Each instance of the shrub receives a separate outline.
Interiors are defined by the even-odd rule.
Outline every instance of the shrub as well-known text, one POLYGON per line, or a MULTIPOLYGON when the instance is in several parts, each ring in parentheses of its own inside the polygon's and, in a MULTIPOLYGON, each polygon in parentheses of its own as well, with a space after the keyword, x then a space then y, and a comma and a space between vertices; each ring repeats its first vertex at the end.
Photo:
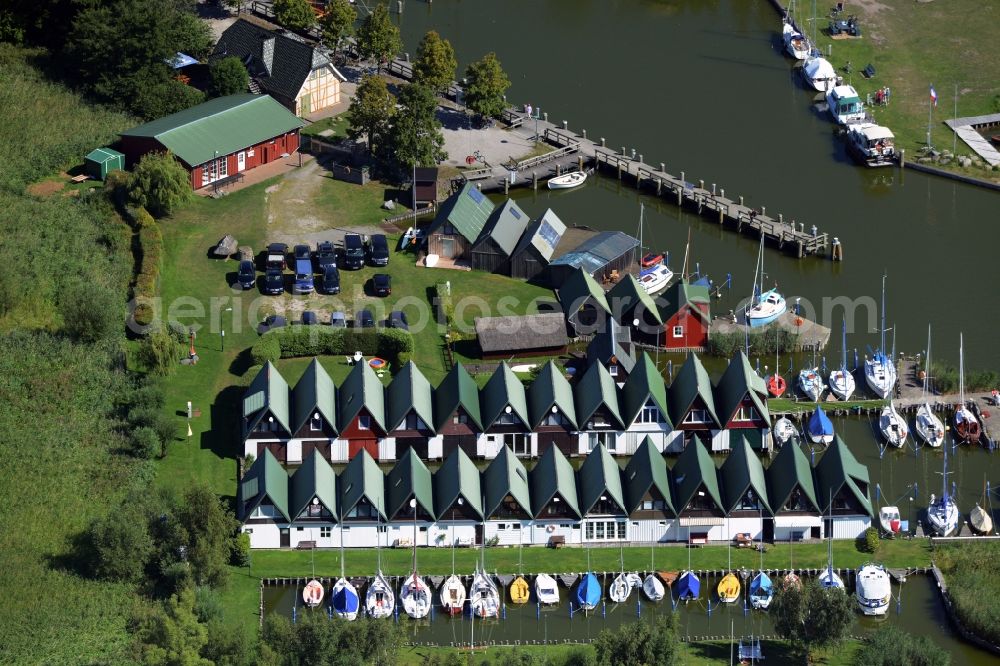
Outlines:
POLYGON ((161 440, 156 431, 152 428, 148 426, 143 426, 133 430, 131 434, 132 446, 132 453, 138 457, 145 459, 151 459, 162 455, 163 447, 161 440))
POLYGON ((388 359, 397 359, 399 354, 404 353, 413 353, 413 336, 407 331, 400 329, 387 328, 378 331, 378 354, 388 359))
POLYGON ((233 544, 231 562, 234 566, 238 566, 242 567, 250 565, 251 552, 250 535, 244 532, 240 532, 234 540, 233 544))
POLYGON ((153 374, 162 375, 168 375, 175 369, 181 355, 180 347, 172 336, 162 328, 154 328, 143 340, 139 348, 139 358, 144 367, 153 374))
POLYGON ((84 534, 90 569, 96 577, 112 581, 137 582, 141 580, 154 548, 152 539, 149 533, 146 521, 139 516, 128 516, 117 510, 107 517, 96 519, 91 522, 84 534))
POLYGON ((862 552, 875 553, 879 546, 879 534, 877 529, 873 527, 869 527, 859 539, 858 547, 862 552))
POLYGON ((398 354, 396 360, 395 364, 397 369, 401 369, 409 363, 412 359, 412 352, 403 352, 398 354))
POLYGON ((244 388, 249 386, 260 371, 263 366, 259 364, 254 364, 239 378, 239 385, 244 388))
POLYGON ((155 431, 161 442, 162 448, 161 456, 166 454, 167 445, 177 439, 179 428, 179 424, 176 418, 165 413, 162 410, 157 412, 157 417, 151 425, 151 428, 155 431))
POLYGON ((282 354, 282 349, 279 338, 273 334, 270 333, 263 336, 255 342, 251 349, 250 353, 255 365, 262 366, 269 361, 274 362, 281 358, 282 354))
POLYGON ((157 295, 163 254, 163 243, 161 231, 155 219, 142 207, 128 210, 127 215, 131 220, 138 235, 141 257, 133 291, 133 295, 137 303, 133 315, 135 322, 141 326, 148 326, 153 322, 155 315, 151 302, 157 295))
POLYGON ((377 333, 370 329, 348 330, 344 337, 344 346, 341 353, 352 354, 356 351, 360 351, 364 356, 371 356, 378 353, 378 344, 377 333))
POLYGON ((164 406, 165 402, 165 398, 162 387, 158 384, 153 382, 147 382, 134 389, 129 395, 131 405, 133 410, 140 409, 145 409, 158 410, 164 406))
POLYGON ((261 365, 268 360, 275 361, 279 358, 290 358, 308 356, 352 354, 358 350, 365 356, 377 355, 395 364, 400 364, 400 354, 406 354, 407 361, 414 350, 412 334, 400 329, 338 329, 310 326, 290 326, 265 333, 251 349, 251 356, 255 364, 261 365))
POLYGON ((72 337, 81 342, 89 343, 108 338, 120 324, 120 319, 116 314, 121 311, 118 297, 101 284, 76 284, 68 289, 61 297, 59 309, 63 320, 63 329, 72 337))
POLYGON ((221 620, 223 616, 223 607, 221 601, 217 592, 209 587, 199 586, 195 591, 194 611, 200 623, 206 624, 215 620, 221 620))

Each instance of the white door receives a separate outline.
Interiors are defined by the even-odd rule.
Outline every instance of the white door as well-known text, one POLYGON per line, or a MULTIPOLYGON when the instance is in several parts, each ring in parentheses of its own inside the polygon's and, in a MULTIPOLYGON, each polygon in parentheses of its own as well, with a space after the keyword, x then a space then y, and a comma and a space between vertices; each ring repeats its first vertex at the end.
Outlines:
POLYGON ((242 172, 245 168, 246 156, 246 152, 239 152, 237 156, 237 171, 242 172))

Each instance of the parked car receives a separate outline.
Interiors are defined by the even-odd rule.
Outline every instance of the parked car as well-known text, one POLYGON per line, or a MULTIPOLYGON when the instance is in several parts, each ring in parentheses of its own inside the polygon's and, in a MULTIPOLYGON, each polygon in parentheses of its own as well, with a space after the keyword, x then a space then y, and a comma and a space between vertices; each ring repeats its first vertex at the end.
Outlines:
POLYGON ((272 243, 268 245, 265 264, 265 269, 276 269, 280 271, 286 269, 286 261, 287 245, 284 243, 272 243))
POLYGON ((268 269, 265 274, 264 286, 263 290, 265 294, 272 295, 281 295, 284 291, 284 276, 281 270, 275 269, 268 269))
POLYGON ((340 284, 339 269, 334 265, 327 265, 322 271, 322 280, 320 286, 316 288, 320 293, 327 294, 336 294, 340 292, 340 284))
POLYGON ((295 262, 302 260, 307 260, 311 259, 311 249, 309 245, 301 244, 296 244, 293 249, 293 258, 295 262))
POLYGON ((314 325, 318 324, 318 319, 317 314, 313 311, 307 311, 302 312, 301 321, 302 325, 314 325))
POLYGON ((256 281, 256 269, 253 260, 240 260, 237 274, 237 281, 242 289, 247 290, 254 288, 256 281))
POLYGON ((363 268, 365 263, 365 251, 364 244, 360 235, 356 234, 346 234, 344 241, 345 254, 344 259, 344 267, 353 270, 357 270, 363 268))
POLYGON ((309 259, 297 259, 293 287, 293 293, 302 294, 307 294, 313 292, 314 288, 314 280, 312 272, 312 266, 309 259))
POLYGON ((374 266, 383 267, 388 265, 389 261, 389 247, 385 234, 376 234, 371 236, 368 248, 369 261, 374 266))
POLYGON ((363 310, 358 313, 355 319, 355 326, 362 328, 373 328, 375 325, 374 314, 369 310, 363 310))
POLYGON ((318 244, 317 253, 317 265, 321 274, 327 266, 337 266, 336 255, 336 249, 332 242, 328 241, 324 241, 318 244))
POLYGON ((372 284, 374 295, 381 297, 388 297, 391 293, 391 277, 387 274, 378 273, 374 275, 372 279, 372 284))
POLYGON ((262 335, 268 331, 283 327, 287 324, 286 320, 283 316, 277 315, 268 315, 258 326, 258 333, 262 335))
POLYGON ((388 327, 405 330, 409 331, 408 321, 404 311, 392 311, 389 316, 387 322, 388 327))
POLYGON ((345 313, 339 311, 331 313, 330 319, 330 323, 331 327, 338 328, 346 328, 347 325, 345 313))

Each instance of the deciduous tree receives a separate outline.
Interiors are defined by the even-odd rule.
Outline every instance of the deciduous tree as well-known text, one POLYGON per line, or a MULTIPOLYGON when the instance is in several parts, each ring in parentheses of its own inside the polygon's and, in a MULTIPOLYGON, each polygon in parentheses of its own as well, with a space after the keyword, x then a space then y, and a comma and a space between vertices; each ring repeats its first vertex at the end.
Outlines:
POLYGON ((416 55, 416 60, 413 66, 414 76, 414 82, 420 83, 427 86, 437 93, 446 90, 455 78, 457 63, 453 47, 447 39, 442 39, 437 32, 432 30, 426 33, 417 48, 416 55))
POLYGON ((378 3, 362 23, 357 33, 358 49, 362 58, 376 60, 378 72, 382 65, 402 49, 402 43, 398 28, 392 22, 385 4, 378 3))
POLYGON ((510 86, 510 82, 494 52, 490 52, 480 60, 469 65, 466 71, 467 82, 465 86, 464 95, 465 103, 469 109, 483 117, 500 117, 506 106, 504 96, 510 86))
POLYGON ((406 171, 414 165, 435 165, 447 157, 447 153, 443 150, 444 142, 440 122, 436 119, 437 101, 432 89, 415 82, 404 87, 398 97, 400 108, 395 116, 390 134, 392 154, 383 156, 401 172, 406 171))
POLYGON ((790 641, 808 655, 810 650, 836 644, 845 639, 854 620, 853 599, 842 590, 821 587, 814 579, 800 586, 783 586, 779 588, 770 607, 770 613, 777 633, 790 641))
POLYGON ((129 198, 134 205, 143 207, 153 215, 158 216, 168 215, 191 196, 191 187, 188 173, 169 151, 165 153, 151 153, 143 156, 134 170, 129 183, 129 198))
POLYGON ((204 658, 200 654, 208 639, 207 627, 199 622, 194 610, 195 602, 195 594, 192 588, 184 588, 163 603, 162 607, 137 621, 137 632, 142 645, 142 663, 151 666, 213 666, 212 662, 204 658))
POLYGON ((865 637, 861 648, 854 655, 853 663, 857 666, 948 666, 951 662, 950 655, 932 641, 925 635, 915 636, 892 624, 887 624, 865 637))
POLYGON ((349 136, 356 141, 363 136, 368 144, 370 151, 374 154, 386 136, 396 107, 396 100, 389 91, 383 78, 373 75, 366 75, 358 86, 347 113, 350 125, 347 131, 349 136))
POLYGON ((307 0, 273 0, 273 8, 277 22, 288 29, 302 31, 309 30, 316 22, 316 16, 307 0))
POLYGON ((348 0, 331 0, 327 5, 325 13, 320 21, 320 26, 322 33, 322 43, 337 55, 348 37, 354 33, 354 24, 357 19, 357 12, 348 0))
POLYGON ((147 566, 154 550, 154 545, 148 529, 145 515, 140 511, 132 511, 128 503, 104 517, 93 520, 83 534, 84 552, 81 557, 87 564, 89 570, 95 577, 108 580, 135 583, 142 581, 147 566))
POLYGON ((627 623, 615 630, 603 630, 594 643, 598 664, 610 666, 669 666, 675 663, 677 656, 677 622, 675 613, 668 613, 657 616, 654 621, 640 621, 627 623))
POLYGON ((237 94, 246 92, 248 88, 248 72, 238 57, 228 56, 213 63, 211 67, 211 82, 210 93, 212 97, 218 97, 237 94))
POLYGON ((196 584, 218 586, 226 581, 236 531, 239 524, 231 512, 207 485, 197 484, 189 489, 174 512, 174 520, 183 532, 183 538, 187 561, 190 565, 196 584))

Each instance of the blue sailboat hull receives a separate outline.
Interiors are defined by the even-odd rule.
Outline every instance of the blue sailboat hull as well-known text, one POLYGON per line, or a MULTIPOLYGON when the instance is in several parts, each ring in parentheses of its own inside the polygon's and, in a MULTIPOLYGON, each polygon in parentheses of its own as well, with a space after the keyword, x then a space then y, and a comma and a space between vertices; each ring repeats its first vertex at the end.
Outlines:
POLYGON ((601 597, 601 586, 599 581, 593 573, 588 572, 584 575, 577 588, 575 597, 578 606, 587 610, 595 608, 600 601, 601 597))
POLYGON ((697 575, 689 571, 685 571, 678 579, 676 585, 678 592, 678 598, 683 600, 698 599, 700 592, 700 581, 697 575))
POLYGON ((356 593, 346 588, 342 588, 335 593, 333 597, 332 604, 335 612, 342 614, 346 614, 357 613, 359 608, 359 599, 356 593))

